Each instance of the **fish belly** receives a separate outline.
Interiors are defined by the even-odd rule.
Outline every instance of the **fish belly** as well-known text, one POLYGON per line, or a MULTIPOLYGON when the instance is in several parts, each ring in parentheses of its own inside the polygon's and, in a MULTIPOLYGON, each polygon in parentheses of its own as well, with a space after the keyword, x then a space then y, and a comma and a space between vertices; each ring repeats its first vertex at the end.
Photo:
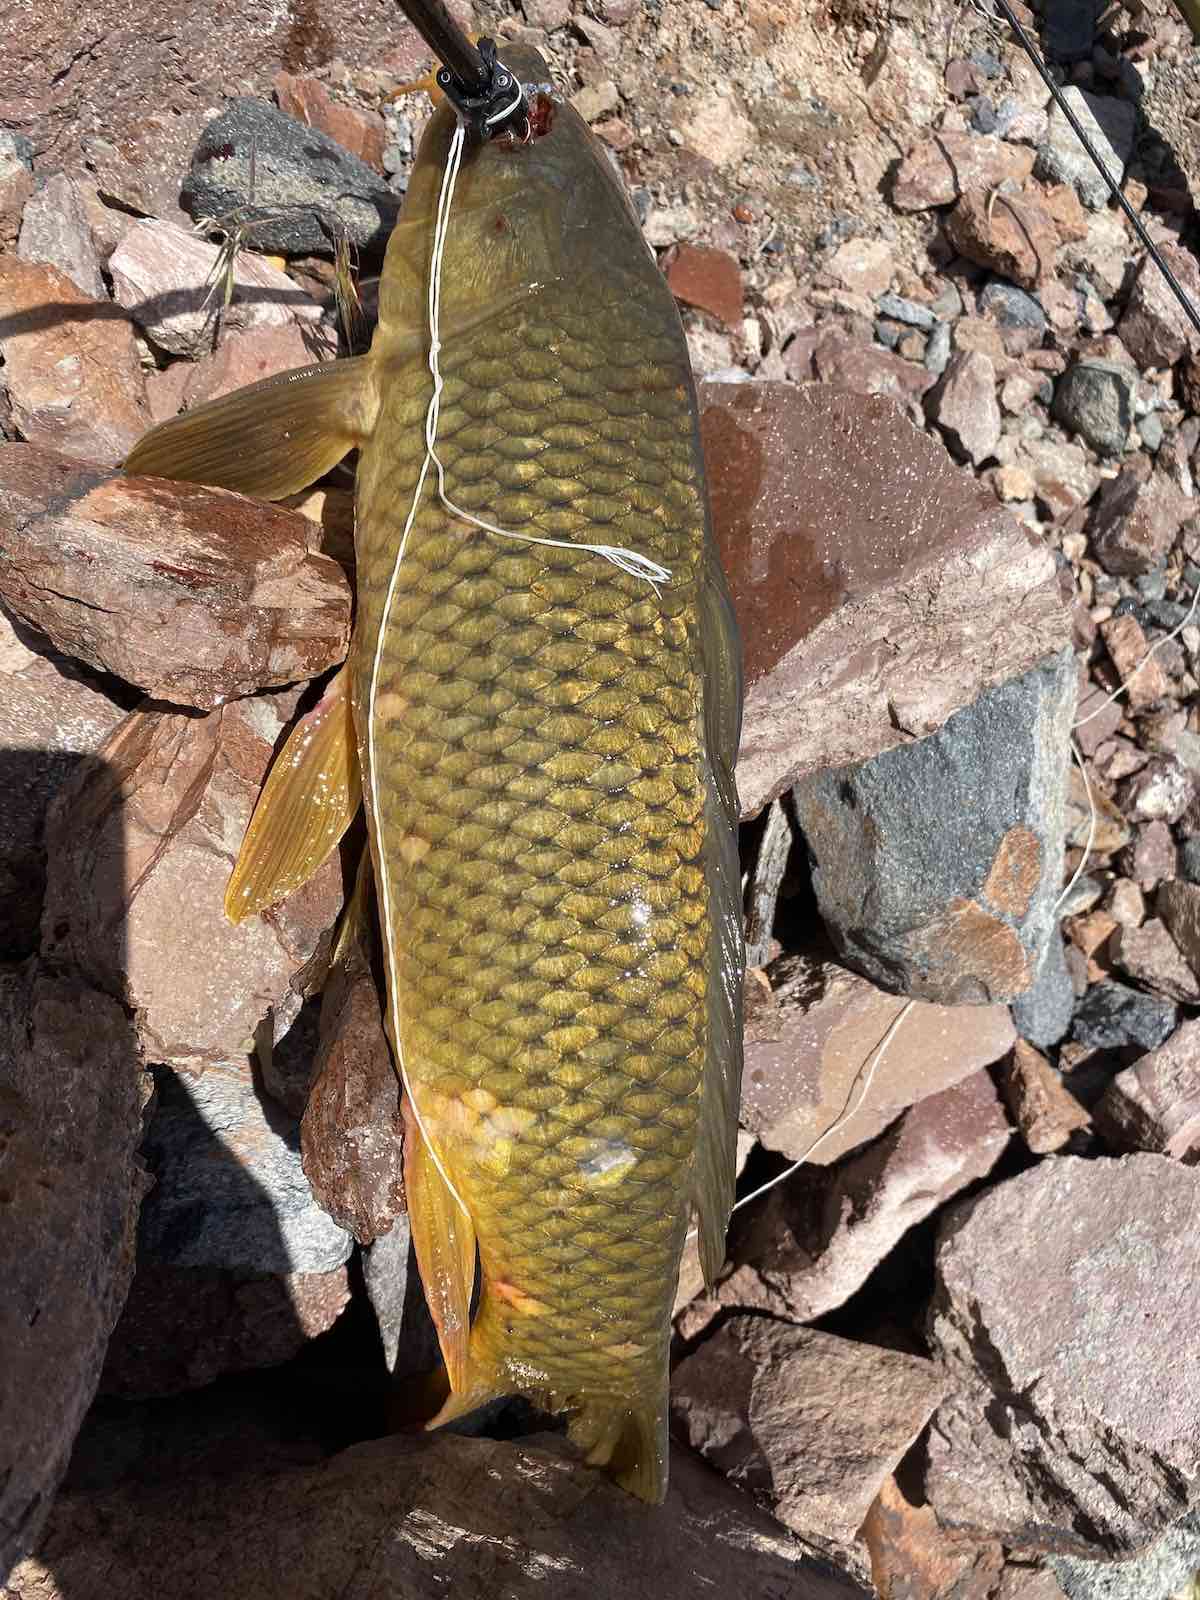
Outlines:
POLYGON ((671 1303, 689 1212, 705 1054, 710 937, 697 600, 704 536, 703 490, 683 343, 614 283, 604 292, 543 297, 478 328, 442 355, 445 385, 437 440, 451 498, 474 515, 533 537, 630 546, 672 570, 660 593, 595 554, 496 538, 446 514, 429 480, 397 571, 396 558, 423 457, 429 373, 412 360, 386 375, 379 424, 360 461, 357 542, 359 608, 353 686, 399 1056, 427 1141, 476 1229, 484 1286, 469 1348, 510 1390, 568 1405, 581 1394, 632 1401, 664 1390, 671 1303))

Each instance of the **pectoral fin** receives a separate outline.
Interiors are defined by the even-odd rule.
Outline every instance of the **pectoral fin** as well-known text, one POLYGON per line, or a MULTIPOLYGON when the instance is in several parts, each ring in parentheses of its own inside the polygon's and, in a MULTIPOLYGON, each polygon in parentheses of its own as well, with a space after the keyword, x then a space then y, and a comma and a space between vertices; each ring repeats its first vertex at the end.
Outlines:
POLYGON ((225 915, 235 924, 292 893, 310 877, 335 848, 353 820, 361 802, 361 775, 351 716, 348 669, 344 666, 331 680, 317 706, 296 724, 268 775, 245 836, 225 896, 225 915))
POLYGON ((371 434, 379 407, 372 358, 366 355, 282 373, 202 405, 155 427, 138 442, 122 466, 126 474, 157 476, 225 488, 271 500, 295 493, 319 478, 371 434))
POLYGON ((406 1094, 404 1105, 405 1124, 404 1149, 405 1186, 413 1244, 426 1298, 435 1326, 452 1393, 461 1393, 467 1383, 470 1307, 475 1275, 475 1229, 440 1170, 406 1094))

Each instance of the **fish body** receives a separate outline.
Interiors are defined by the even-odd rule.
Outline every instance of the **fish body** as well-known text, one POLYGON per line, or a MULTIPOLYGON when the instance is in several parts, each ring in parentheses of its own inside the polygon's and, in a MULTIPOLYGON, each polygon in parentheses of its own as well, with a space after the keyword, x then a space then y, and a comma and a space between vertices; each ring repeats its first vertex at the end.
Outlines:
MULTIPOLYGON (((384 266, 378 328, 340 425, 360 439, 356 518, 357 617, 347 675, 381 920, 391 1041, 407 1088, 406 1174, 416 1247, 451 1380, 443 1421, 499 1394, 521 1394, 569 1417, 572 1437, 632 1490, 654 1501, 666 1490, 667 1347, 679 1259, 694 1210, 707 1270, 716 1271, 730 1206, 740 1054, 741 931, 732 770, 741 711, 736 636, 709 529, 692 375, 676 308, 602 150, 570 107, 542 105, 536 138, 467 147, 450 214, 441 271, 441 400, 436 445, 453 503, 503 529, 558 544, 515 542, 460 520, 426 482, 415 511, 432 386, 426 309, 437 199, 455 121, 445 106, 430 121, 384 266), (579 544, 626 546, 671 572, 657 588, 579 544), (478 1246, 479 1307, 468 1316, 478 1246)), ((540 56, 512 49, 504 59, 526 81, 547 76, 540 56)))

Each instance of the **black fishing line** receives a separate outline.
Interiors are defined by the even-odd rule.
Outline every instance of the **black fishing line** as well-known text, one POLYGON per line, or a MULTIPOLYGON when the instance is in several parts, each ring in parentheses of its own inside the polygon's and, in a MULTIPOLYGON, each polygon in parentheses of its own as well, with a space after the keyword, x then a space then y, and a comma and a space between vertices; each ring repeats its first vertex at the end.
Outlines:
POLYGON ((1005 18, 1090 159, 1097 169, 1140 240, 1162 274, 1194 329, 1200 334, 1200 315, 1148 233, 1134 209, 1108 170, 1012 8, 1008 0, 994 0, 997 8, 1005 18))

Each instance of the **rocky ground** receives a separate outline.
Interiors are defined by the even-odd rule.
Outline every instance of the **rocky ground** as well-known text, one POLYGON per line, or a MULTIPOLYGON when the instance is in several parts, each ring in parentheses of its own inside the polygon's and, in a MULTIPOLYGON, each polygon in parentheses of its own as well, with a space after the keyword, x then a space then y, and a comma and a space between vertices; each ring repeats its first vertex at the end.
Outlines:
MULTIPOLYGON (((148 1593, 294 1595, 613 1593, 693 1594, 701 1581, 750 1596, 879 1594, 887 1600, 1168 1600, 1200 1565, 1200 1277, 1194 1263, 1200 1156, 1200 548, 1200 342, 1027 63, 987 7, 934 0, 537 0, 476 8, 474 25, 535 44, 620 166, 689 329, 716 520, 746 645, 746 723, 739 766, 749 954, 742 1194, 799 1167, 735 1216, 726 1268, 709 1293, 686 1258, 677 1308, 672 1497, 649 1517, 548 1439, 381 1438, 390 1397, 432 1363, 432 1334, 409 1263, 395 1086, 368 968, 321 992, 346 882, 338 859, 272 912, 233 928, 220 911, 226 878, 272 753, 347 647, 353 573, 348 474, 281 508, 114 472, 148 423, 272 373, 362 346, 383 242, 397 211, 428 100, 400 89, 429 64, 417 37, 382 3, 249 5, 215 19, 183 3, 100 19, 50 2, 23 19, 0 69, 0 932, 0 1181, 6 1285, 0 1304, 0 1550, 13 1600, 148 1593), (343 327, 333 296, 335 242, 350 241, 364 320, 343 327)), ((1197 53, 1162 0, 1103 15, 1089 0, 1048 0, 1036 14, 1018 3, 1113 173, 1196 303, 1197 53)))

